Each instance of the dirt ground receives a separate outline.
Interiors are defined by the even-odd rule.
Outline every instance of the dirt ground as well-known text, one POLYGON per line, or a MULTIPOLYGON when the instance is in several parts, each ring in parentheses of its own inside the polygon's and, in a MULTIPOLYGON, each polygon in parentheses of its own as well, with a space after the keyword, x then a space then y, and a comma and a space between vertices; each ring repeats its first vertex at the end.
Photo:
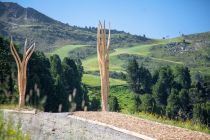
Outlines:
POLYGON ((91 112, 87 111, 89 112, 74 112, 73 115, 76 116, 91 120, 100 122, 115 126, 121 128, 139 133, 153 138, 161 140, 210 140, 210 135, 208 134, 203 133, 186 129, 168 125, 163 124, 152 121, 147 120, 119 113, 111 112, 91 112))

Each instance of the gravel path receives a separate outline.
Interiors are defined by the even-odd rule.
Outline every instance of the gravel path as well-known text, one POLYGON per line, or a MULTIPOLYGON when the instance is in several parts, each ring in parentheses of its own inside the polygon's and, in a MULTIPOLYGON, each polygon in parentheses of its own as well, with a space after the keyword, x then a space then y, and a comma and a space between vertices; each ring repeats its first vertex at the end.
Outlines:
POLYGON ((81 119, 76 119, 79 118, 72 115, 69 115, 69 113, 46 113, 42 112, 35 114, 27 112, 25 114, 23 110, 20 114, 19 112, 4 111, 4 117, 5 119, 9 119, 14 121, 14 124, 17 124, 20 120, 22 131, 25 133, 29 133, 30 137, 31 135, 32 140, 142 140, 141 138, 126 134, 119 131, 117 131, 105 125, 99 125, 85 121, 81 119))
POLYGON ((112 112, 74 112, 73 115, 91 120, 97 121, 108 124, 113 125, 117 127, 136 132, 154 138, 164 140, 210 140, 210 135, 204 133, 193 131, 186 129, 172 126, 159 123, 152 121, 147 120, 123 114, 112 112))

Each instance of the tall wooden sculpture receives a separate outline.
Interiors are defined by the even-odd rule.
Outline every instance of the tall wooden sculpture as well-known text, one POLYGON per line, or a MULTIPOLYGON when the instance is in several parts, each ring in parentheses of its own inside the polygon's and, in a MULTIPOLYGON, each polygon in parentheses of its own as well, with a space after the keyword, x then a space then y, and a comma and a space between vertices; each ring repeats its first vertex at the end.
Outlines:
POLYGON ((24 47, 24 51, 22 61, 21 61, 20 57, 17 52, 14 46, 12 39, 11 38, 10 49, 12 54, 16 62, 18 70, 18 82, 19 98, 19 107, 21 107, 25 105, 25 95, 26 89, 27 75, 26 77, 27 64, 31 56, 35 49, 35 43, 34 43, 27 49, 26 50, 27 44, 27 39, 26 39, 24 47))
POLYGON ((108 105, 109 87, 109 71, 108 73, 109 67, 109 58, 110 40, 110 24, 109 27, 108 41, 106 45, 106 36, 105 21, 103 27, 99 20, 97 35, 97 48, 98 60, 100 72, 101 84, 101 91, 102 107, 102 111, 108 111, 108 105))

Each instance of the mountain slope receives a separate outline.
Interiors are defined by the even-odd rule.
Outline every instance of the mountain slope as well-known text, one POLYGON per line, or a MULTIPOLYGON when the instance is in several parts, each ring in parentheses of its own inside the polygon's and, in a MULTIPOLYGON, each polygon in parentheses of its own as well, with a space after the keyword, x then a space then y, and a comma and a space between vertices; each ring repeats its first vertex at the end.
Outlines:
MULTIPOLYGON (((201 33, 181 36, 181 37, 170 39, 157 40, 146 44, 140 44, 129 47, 121 48, 117 48, 113 49, 110 53, 110 72, 125 72, 128 62, 134 58, 136 58, 140 65, 142 65, 146 67, 152 72, 160 67, 169 65, 173 67, 177 65, 184 65, 189 67, 192 75, 196 74, 209 75, 210 63, 210 32, 204 32, 206 33, 201 33)), ((76 47, 73 49, 68 49, 68 46, 63 46, 63 47, 51 52, 51 55, 55 53, 63 57, 81 58, 83 63, 84 69, 89 74, 99 75, 99 69, 97 57, 95 49, 97 48, 89 46, 76 47), (63 55, 63 50, 65 50, 65 55, 63 55)))
MULTIPOLYGON (((32 8, 25 8, 15 3, 7 2, 0 2, 0 34, 8 37, 12 35, 17 44, 23 45, 23 43, 26 37, 33 40, 37 43, 38 49, 44 51, 48 51, 55 47, 60 47, 58 46, 73 44, 92 45, 96 45, 96 28, 92 27, 88 28, 82 28, 75 26, 71 26, 58 21, 51 18, 39 12, 32 8)), ((150 41, 150 39, 141 36, 133 35, 123 32, 124 31, 111 30, 112 36, 112 44, 114 44, 112 48, 125 47, 131 46, 135 44, 143 43, 146 41, 150 41)))

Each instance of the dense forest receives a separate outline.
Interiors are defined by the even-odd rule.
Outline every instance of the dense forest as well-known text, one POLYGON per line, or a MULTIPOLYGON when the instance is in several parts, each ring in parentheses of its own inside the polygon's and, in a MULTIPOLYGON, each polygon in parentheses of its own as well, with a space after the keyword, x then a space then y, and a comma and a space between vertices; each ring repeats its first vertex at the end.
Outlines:
MULTIPOLYGON (((62 63, 58 55, 53 55, 48 59, 42 52, 36 51, 32 56, 29 62, 27 70, 27 82, 26 101, 27 105, 36 107, 48 112, 64 112, 84 109, 88 105, 87 91, 86 87, 81 83, 81 80, 83 72, 83 68, 80 60, 73 60, 69 58, 64 58, 62 63)), ((0 37, 0 99, 0 104, 13 103, 18 103, 18 91, 16 83, 17 83, 17 70, 16 65, 9 48, 9 41, 4 39, 3 37, 0 37)), ((18 45, 14 47, 18 49, 18 45)))
POLYGON ((127 68, 127 73, 128 73, 127 77, 129 86, 136 94, 135 101, 136 111, 143 111, 153 113, 160 115, 164 115, 172 119, 178 119, 182 120, 193 119, 194 122, 198 122, 210 126, 210 77, 206 76, 202 77, 201 75, 197 75, 195 80, 196 81, 192 82, 190 72, 188 67, 182 66, 176 66, 174 69, 168 66, 164 67, 160 67, 159 69, 155 71, 153 75, 151 74, 149 70, 139 65, 134 58, 129 64, 127 68))

